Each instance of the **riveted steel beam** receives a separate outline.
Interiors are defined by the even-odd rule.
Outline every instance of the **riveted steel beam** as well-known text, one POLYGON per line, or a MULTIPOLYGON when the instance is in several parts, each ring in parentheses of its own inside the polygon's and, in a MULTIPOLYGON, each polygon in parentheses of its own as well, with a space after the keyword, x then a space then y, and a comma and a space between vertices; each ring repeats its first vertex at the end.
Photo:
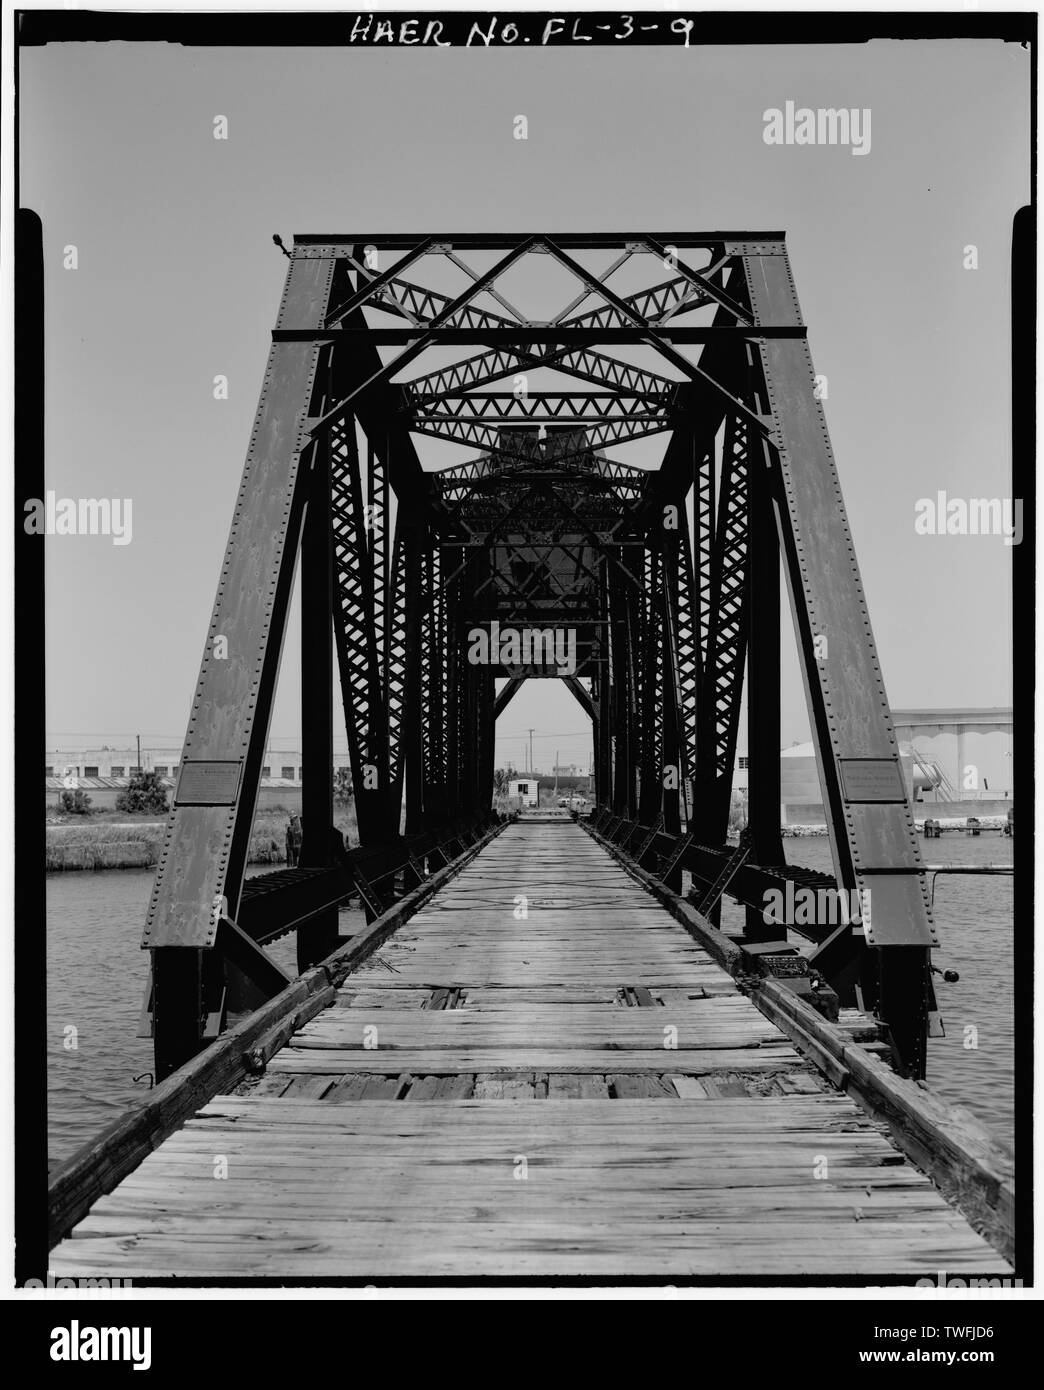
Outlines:
MULTIPOLYGON (((213 969, 198 957, 213 950, 222 912, 234 920, 241 890, 314 453, 303 430, 316 391, 321 349, 314 343, 276 343, 271 348, 197 682, 174 797, 141 944, 152 951, 157 1004, 154 1029, 157 1075, 166 1076, 203 1046, 205 972, 213 969)), ((290 261, 277 323, 319 324, 327 310, 335 260, 328 255, 290 261)))
MULTIPOLYGON (((770 409, 775 417, 777 446, 773 452, 779 500, 777 515, 838 883, 845 889, 870 890, 872 906, 868 922, 854 931, 882 955, 876 1003, 895 1038, 904 1071, 925 1074, 927 1003, 928 977, 928 950, 938 944, 896 737, 810 353, 806 341, 766 340, 756 345, 770 409), (887 876, 872 873, 888 866, 887 876)), ((748 246, 741 251, 749 296, 758 322, 802 322, 785 247, 778 246, 768 255, 748 246)))

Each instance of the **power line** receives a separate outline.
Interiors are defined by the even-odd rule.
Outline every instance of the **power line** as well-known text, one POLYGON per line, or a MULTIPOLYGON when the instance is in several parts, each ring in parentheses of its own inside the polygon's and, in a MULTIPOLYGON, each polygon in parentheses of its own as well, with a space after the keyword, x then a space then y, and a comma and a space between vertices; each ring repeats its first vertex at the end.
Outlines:
POLYGON ((497 729, 497 738, 523 737, 531 735, 535 738, 591 738, 591 730, 538 732, 527 728, 512 730, 503 730, 497 729))

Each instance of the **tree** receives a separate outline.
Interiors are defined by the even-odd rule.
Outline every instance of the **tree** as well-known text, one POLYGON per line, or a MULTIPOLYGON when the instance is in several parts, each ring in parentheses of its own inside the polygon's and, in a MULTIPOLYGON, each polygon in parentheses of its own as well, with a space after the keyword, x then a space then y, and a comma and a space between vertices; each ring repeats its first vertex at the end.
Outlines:
POLYGON ((132 814, 148 814, 167 813, 169 809, 167 793, 155 772, 144 772, 131 777, 128 788, 117 796, 115 806, 117 810, 132 814))
POLYGON ((496 769, 494 772, 494 790, 496 794, 507 794, 508 790, 508 773, 503 769, 496 769))
POLYGON ((87 816, 91 814, 91 799, 87 793, 78 789, 74 791, 65 791, 61 793, 60 803, 63 811, 70 814, 87 816))
POLYGON ((350 768, 342 766, 334 769, 334 776, 333 791, 335 803, 341 806, 347 806, 353 798, 353 789, 350 768))

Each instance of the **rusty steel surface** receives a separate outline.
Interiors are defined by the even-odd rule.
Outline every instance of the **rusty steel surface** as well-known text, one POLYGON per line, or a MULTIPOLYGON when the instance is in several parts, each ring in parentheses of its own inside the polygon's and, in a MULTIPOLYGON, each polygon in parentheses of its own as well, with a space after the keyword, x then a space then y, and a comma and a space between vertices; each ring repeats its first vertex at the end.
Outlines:
MULTIPOLYGON (((211 905, 224 897, 233 915, 239 894, 267 726, 267 711, 275 680, 303 510, 301 435, 314 385, 319 348, 308 344, 276 344, 271 348, 191 710, 182 762, 228 762, 242 768, 235 800, 222 809, 181 804, 176 796, 170 815, 142 943, 147 948, 212 946, 218 925, 211 905), (220 638, 227 639, 227 655, 221 655, 220 638)), ((310 259, 291 262, 278 321, 319 322, 325 311, 333 267, 330 259, 310 259)))
MULTIPOLYGON (((812 963, 846 999, 855 988, 887 1020, 902 1067, 923 1073, 930 947, 937 944, 898 748, 783 233, 531 233, 306 236, 296 237, 192 708, 179 782, 143 941, 157 957, 157 1056, 166 1068, 192 1051, 195 1024, 223 1017, 225 989, 247 993, 271 976, 236 918, 295 561, 300 552, 309 600, 302 663, 302 715, 310 770, 304 848, 308 864, 338 877, 344 848, 332 822, 330 664, 317 645, 334 636, 356 812, 369 871, 358 861, 356 886, 370 908, 409 890, 444 854, 462 826, 481 827, 491 815, 496 720, 527 678, 560 678, 591 720, 598 816, 675 891, 688 870, 697 899, 705 897, 734 857, 726 841, 742 703, 748 702, 752 840, 725 887, 746 909, 746 940, 804 929, 817 944, 812 963), (778 826, 780 558, 788 583, 831 839, 835 889, 871 889, 872 911, 840 929, 763 924, 756 894, 802 877, 785 865, 778 826), (531 634, 562 634, 553 661, 531 634), (196 963, 170 961, 171 947, 199 954, 196 963), (463 451, 460 463, 444 465, 448 445, 463 451), (235 959, 222 960, 220 941, 235 942, 235 959), (550 269, 552 294, 536 293, 550 269)), ((300 880, 267 895, 264 939, 309 919, 298 960, 317 960, 336 938, 335 904, 300 880)))
MULTIPOLYGON (((937 946, 916 831, 903 784, 899 752, 851 534, 808 344, 795 341, 765 341, 757 347, 763 362, 769 403, 775 420, 775 451, 783 490, 779 508, 781 542, 788 564, 791 597, 808 690, 820 768, 830 808, 828 818, 839 881, 850 887, 871 888, 861 869, 885 865, 906 870, 882 892, 880 879, 873 879, 873 908, 866 932, 868 946, 937 946), (895 789, 890 802, 864 798, 869 773, 858 774, 856 760, 872 768, 875 787, 887 776, 895 789), (815 638, 826 638, 816 651, 815 638), (848 769, 848 792, 842 775, 848 769)), ((760 322, 800 322, 800 310, 787 256, 758 254, 744 258, 752 305, 760 322)))

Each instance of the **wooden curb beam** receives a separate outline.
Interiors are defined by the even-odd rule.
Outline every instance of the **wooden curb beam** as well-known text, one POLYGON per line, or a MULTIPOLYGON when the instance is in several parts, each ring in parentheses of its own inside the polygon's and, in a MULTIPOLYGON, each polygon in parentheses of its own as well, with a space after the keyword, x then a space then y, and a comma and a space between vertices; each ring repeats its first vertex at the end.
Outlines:
MULTIPOLYGON (((1010 1156, 968 1111, 943 1101, 923 1082, 902 1078, 775 979, 763 979, 751 984, 744 979, 737 983, 755 1004, 837 1088, 853 1096, 873 1118, 886 1124, 896 1145, 938 1186, 941 1192, 1009 1262, 1014 1263, 1015 1229, 1014 1165, 1010 1156)), ((742 974, 742 951, 686 901, 636 864, 600 832, 581 820, 580 824, 679 921, 694 940, 734 978, 742 974)))
POLYGON ((263 1073, 268 1061, 303 1024, 336 1002, 337 987, 401 925, 506 827, 504 823, 493 826, 461 855, 437 871, 319 965, 305 972, 289 986, 164 1080, 138 1103, 90 1140, 57 1169, 48 1186, 49 1247, 65 1237, 87 1213, 98 1198, 110 1192, 159 1144, 217 1095, 229 1092, 247 1076, 263 1073))

